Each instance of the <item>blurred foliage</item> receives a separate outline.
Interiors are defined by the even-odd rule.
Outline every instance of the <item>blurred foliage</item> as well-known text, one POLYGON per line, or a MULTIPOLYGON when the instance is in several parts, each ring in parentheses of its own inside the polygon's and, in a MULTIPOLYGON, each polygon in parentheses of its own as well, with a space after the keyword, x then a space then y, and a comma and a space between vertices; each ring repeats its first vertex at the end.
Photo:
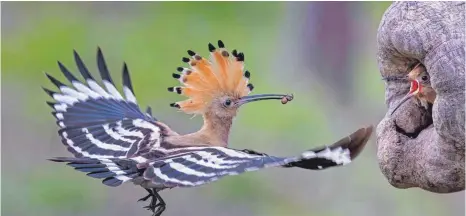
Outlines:
POLYGON ((54 168, 53 170, 47 169, 36 170, 36 172, 27 177, 26 185, 28 186, 28 190, 30 194, 30 204, 36 206, 45 206, 64 210, 79 211, 83 210, 79 207, 74 204, 78 202, 87 207, 85 209, 91 210, 97 208, 101 204, 99 200, 105 199, 105 194, 102 193, 102 187, 96 187, 92 185, 82 184, 79 179, 83 177, 81 173, 71 173, 70 170, 65 167, 61 167, 60 169, 54 168), (66 173, 70 173, 69 175, 55 175, 59 172, 66 173), (89 197, 85 194, 94 194, 93 196, 89 197))
MULTIPOLYGON (((22 122, 38 122, 51 129, 55 120, 48 113, 50 108, 43 103, 50 98, 40 90, 40 86, 55 89, 44 76, 44 71, 64 81, 56 63, 58 59, 72 71, 77 73, 72 52, 75 48, 93 74, 97 77, 95 57, 97 46, 101 47, 115 82, 121 82, 120 72, 123 61, 128 62, 136 95, 142 106, 152 105, 154 115, 181 132, 196 130, 202 122, 198 116, 191 122, 188 116, 169 108, 167 104, 184 98, 166 91, 167 87, 179 85, 171 76, 177 66, 182 66, 181 58, 187 55, 186 50, 191 49, 204 56, 208 56, 207 44, 222 39, 229 50, 238 49, 246 54, 246 67, 252 74, 251 82, 255 85, 254 93, 295 93, 295 100, 283 107, 280 103, 266 102, 248 105, 242 108, 233 128, 231 142, 234 148, 251 148, 280 155, 294 154, 308 148, 335 141, 354 130, 354 122, 344 123, 361 117, 364 121, 371 119, 365 110, 383 112, 383 83, 375 72, 377 68, 375 58, 367 47, 360 45, 363 54, 352 58, 355 66, 348 71, 355 71, 353 78, 356 88, 355 99, 365 100, 364 104, 355 103, 353 110, 334 106, 326 100, 333 95, 312 85, 313 92, 300 91, 292 85, 282 85, 282 78, 287 76, 287 70, 276 68, 278 59, 275 54, 281 51, 279 45, 290 43, 282 37, 300 33, 282 32, 285 26, 290 25, 299 32, 300 23, 289 23, 288 18, 295 15, 288 2, 40 2, 10 2, 2 4, 2 97, 6 90, 21 89, 21 93, 7 91, 12 98, 2 98, 2 116, 6 106, 12 119, 9 123, 22 122), (17 94, 21 95, 22 106, 13 107, 9 102, 17 94), (276 78, 269 74, 280 74, 276 78)), ((47 164, 48 169, 39 164, 32 164, 23 170, 7 170, 2 179, 2 194, 8 197, 1 211, 7 215, 24 215, 37 208, 36 215, 61 215, 68 209, 67 215, 85 215, 106 207, 105 202, 110 198, 99 182, 60 164, 47 164), (24 206, 17 205, 26 199, 24 206), (28 173, 24 175, 15 175, 20 172, 28 173)), ((281 194, 274 188, 277 182, 257 173, 248 174, 227 178, 198 190, 213 191, 213 200, 226 200, 234 204, 243 200, 258 215, 278 216, 283 215, 309 215, 309 210, 317 205, 306 205, 320 199, 313 192, 324 187, 315 182, 309 190, 312 200, 293 200, 293 194, 281 194)), ((364 194, 371 193, 370 188, 376 193, 384 193, 391 189, 377 170, 375 159, 371 151, 355 165, 360 171, 356 174, 340 169, 347 179, 330 180, 329 174, 308 174, 307 178, 323 184, 334 183, 325 187, 336 194, 325 194, 330 202, 346 203, 345 199, 355 195, 348 192, 340 195, 341 183, 352 184, 353 191, 361 189, 364 194)), ((353 3, 354 13, 361 13, 371 26, 377 26, 383 12, 391 2, 376 3, 353 3)), ((54 132, 36 138, 38 143, 2 143, 28 152, 45 145, 54 132)), ((394 215, 411 215, 413 209, 407 201, 393 198, 391 203, 395 203, 400 210, 393 210, 394 215)), ((324 207, 313 210, 314 216, 347 215, 335 209, 324 207)), ((37 156, 46 158, 65 151, 58 138, 50 151, 37 156)), ((128 208, 139 208, 132 199, 130 203, 121 197, 125 206, 116 208, 115 214, 123 212, 128 208)), ((437 216, 445 207, 436 212, 432 206, 421 212, 437 216)), ((29 163, 26 159, 10 156, 10 161, 17 163, 29 163)), ((33 130, 30 124, 21 124, 16 131, 33 130)), ((284 186, 295 186, 290 182, 297 179, 286 179, 284 186)), ((18 133, 3 136, 25 136, 18 133)), ((408 199, 422 197, 417 193, 408 199)), ((366 33, 354 32, 363 38, 366 33)), ((134 194, 140 195, 141 191, 134 189, 134 194)), ((168 203, 169 207, 174 209, 175 203, 168 203)), ((299 83, 299 77, 293 81, 299 83)), ((113 208, 114 203, 105 212, 113 208)))

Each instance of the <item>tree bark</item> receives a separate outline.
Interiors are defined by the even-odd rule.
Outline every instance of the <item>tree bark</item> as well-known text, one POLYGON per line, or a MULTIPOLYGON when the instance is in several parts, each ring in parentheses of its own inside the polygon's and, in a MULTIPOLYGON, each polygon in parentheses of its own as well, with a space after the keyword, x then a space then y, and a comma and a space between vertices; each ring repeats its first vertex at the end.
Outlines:
POLYGON ((418 187, 428 191, 439 193, 449 193, 465 190, 465 108, 465 2, 395 2, 386 11, 379 26, 378 35, 378 64, 380 72, 386 82, 385 89, 385 99, 389 109, 387 113, 378 126, 376 130, 378 150, 377 155, 380 168, 390 184, 398 188, 405 188, 418 187), (438 94, 431 111, 421 108, 415 100, 411 100, 404 105, 391 117, 389 113, 403 96, 408 93, 409 83, 405 77, 408 72, 408 66, 416 62, 421 62, 425 67, 431 78, 432 86, 438 94))

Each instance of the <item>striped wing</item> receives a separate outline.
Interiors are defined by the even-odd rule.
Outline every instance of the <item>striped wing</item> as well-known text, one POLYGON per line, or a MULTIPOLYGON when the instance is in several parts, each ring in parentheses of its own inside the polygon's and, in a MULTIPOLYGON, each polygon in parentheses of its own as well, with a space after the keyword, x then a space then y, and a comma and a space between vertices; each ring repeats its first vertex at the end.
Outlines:
POLYGON ((364 148, 372 133, 372 126, 361 128, 349 135, 328 146, 323 146, 306 151, 300 155, 295 157, 277 157, 255 152, 250 150, 237 150, 221 147, 192 147, 176 150, 168 156, 137 164, 140 170, 145 169, 143 177, 156 185, 160 185, 164 187, 191 187, 205 184, 219 179, 225 176, 238 174, 249 171, 253 171, 269 167, 294 167, 315 170, 321 170, 348 164, 358 156, 364 148))
POLYGON ((296 157, 278 157, 261 154, 253 154, 249 151, 243 151, 220 147, 210 147, 206 148, 193 148, 181 153, 152 161, 145 164, 138 164, 139 168, 147 166, 143 175, 144 179, 149 180, 154 184, 164 187, 192 187, 202 185, 219 179, 226 176, 237 175, 249 171, 253 171, 269 167, 291 167, 288 165, 297 162, 305 163, 310 167, 315 167, 315 169, 324 169, 329 167, 343 165, 349 163, 351 159, 349 150, 340 147, 332 148, 322 148, 317 151, 309 150, 296 157))
POLYGON ((114 187, 118 186, 127 181, 139 179, 141 177, 149 181, 158 188, 185 187, 194 187, 218 180, 223 177, 233 175, 237 175, 249 171, 253 171, 269 167, 295 167, 292 164, 297 162, 308 165, 307 169, 313 169, 320 170, 330 167, 344 165, 351 162, 351 155, 349 150, 341 147, 334 148, 330 147, 322 148, 316 151, 312 150, 307 151, 296 157, 277 157, 264 154, 253 153, 248 150, 238 150, 222 147, 190 147, 174 150, 176 153, 169 156, 160 157, 141 163, 142 157, 124 159, 112 158, 102 158, 98 159, 88 158, 65 158, 61 157, 50 160, 57 162, 68 162, 67 164, 79 171, 86 172, 88 176, 103 179, 103 184, 114 187))
POLYGON ((105 89, 98 85, 75 50, 74 55, 78 70, 85 79, 86 84, 80 81, 62 64, 58 62, 59 67, 72 86, 68 86, 47 74, 48 78, 59 88, 60 92, 56 92, 43 88, 56 102, 47 102, 54 110, 53 114, 56 118, 60 128, 59 134, 70 152, 76 157, 103 158, 126 158, 147 152, 152 147, 159 145, 161 141, 161 126, 157 124, 157 120, 151 115, 150 107, 144 114, 137 104, 126 63, 123 67, 123 88, 124 98, 117 90, 110 75, 102 53, 99 47, 97 54, 97 64, 105 89))
POLYGON ((315 170, 319 170, 348 164, 358 156, 364 148, 372 133, 372 125, 358 130, 350 135, 328 146, 324 146, 309 150, 296 157, 280 157, 270 156, 250 150, 238 150, 222 147, 182 147, 165 149, 165 156, 153 154, 158 151, 152 151, 142 156, 125 159, 112 158, 104 159, 80 158, 55 158, 50 160, 58 162, 66 162, 77 170, 88 173, 87 175, 96 178, 104 178, 103 183, 109 186, 117 186, 127 181, 141 182, 141 177, 159 188, 170 187, 193 187, 208 183, 229 175, 235 175, 268 167, 294 167, 315 170))

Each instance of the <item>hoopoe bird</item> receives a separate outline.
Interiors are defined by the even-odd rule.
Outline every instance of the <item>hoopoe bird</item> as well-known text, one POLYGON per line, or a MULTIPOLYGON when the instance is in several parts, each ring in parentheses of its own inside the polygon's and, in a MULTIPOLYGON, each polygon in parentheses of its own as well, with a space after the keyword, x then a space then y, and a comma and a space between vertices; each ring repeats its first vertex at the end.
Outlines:
POLYGON ((410 89, 408 93, 404 96, 391 112, 391 115, 403 104, 411 98, 415 97, 426 110, 429 110, 429 107, 434 103, 436 96, 436 92, 432 87, 430 81, 430 77, 425 68, 421 63, 417 63, 413 68, 408 74, 407 76, 411 83, 410 89))
POLYGON ((60 128, 58 132, 64 145, 75 157, 57 157, 49 160, 62 162, 94 178, 103 179, 101 183, 115 188, 125 182, 131 182, 144 188, 149 194, 138 201, 145 201, 151 198, 150 204, 146 208, 152 211, 154 216, 160 216, 166 208, 166 204, 159 194, 161 190, 178 187, 194 187, 209 183, 224 177, 269 167, 297 167, 306 169, 317 170, 348 164, 362 151, 372 132, 372 126, 362 128, 333 144, 306 151, 297 156, 289 157, 277 157, 247 149, 240 150, 228 147, 228 139, 233 119, 242 105, 255 101, 270 100, 280 100, 283 104, 293 99, 292 95, 280 94, 271 94, 249 95, 254 86, 249 82, 250 72, 244 70, 244 54, 235 50, 228 52, 222 41, 218 41, 218 49, 209 43, 210 59, 204 58, 192 51, 187 51, 191 58, 183 58, 183 62, 188 64, 187 68, 179 67, 173 77, 181 82, 180 86, 167 88, 168 90, 186 96, 188 99, 170 105, 186 113, 202 115, 205 122, 199 131, 183 135, 176 132, 152 115, 150 106, 144 112, 140 109, 133 90, 127 65, 123 64, 122 75, 124 96, 117 90, 111 77, 100 48, 97 52, 97 63, 103 86, 99 86, 75 50, 74 56, 78 69, 86 82, 79 81, 62 63, 58 62, 59 68, 72 86, 66 85, 47 74, 51 82, 57 86, 60 92, 44 89, 56 102, 47 102, 53 109, 53 114, 60 128))

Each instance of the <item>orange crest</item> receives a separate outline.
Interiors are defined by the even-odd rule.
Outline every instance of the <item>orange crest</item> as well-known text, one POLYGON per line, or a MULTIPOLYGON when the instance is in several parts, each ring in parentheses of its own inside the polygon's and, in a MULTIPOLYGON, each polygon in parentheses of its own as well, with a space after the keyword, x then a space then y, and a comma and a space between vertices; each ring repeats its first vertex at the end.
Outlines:
POLYGON ((182 61, 189 64, 189 68, 178 67, 177 69, 180 74, 176 73, 172 76, 179 80, 182 86, 168 88, 168 90, 188 97, 188 99, 183 101, 171 104, 172 107, 178 108, 184 112, 190 114, 203 114, 214 98, 226 95, 237 97, 239 98, 247 95, 252 91, 253 87, 249 82, 250 73, 244 70, 244 54, 235 50, 230 54, 225 48, 223 42, 219 40, 217 50, 210 42, 208 46, 211 54, 209 60, 204 58, 189 49, 188 52, 190 58, 183 57, 182 61))

